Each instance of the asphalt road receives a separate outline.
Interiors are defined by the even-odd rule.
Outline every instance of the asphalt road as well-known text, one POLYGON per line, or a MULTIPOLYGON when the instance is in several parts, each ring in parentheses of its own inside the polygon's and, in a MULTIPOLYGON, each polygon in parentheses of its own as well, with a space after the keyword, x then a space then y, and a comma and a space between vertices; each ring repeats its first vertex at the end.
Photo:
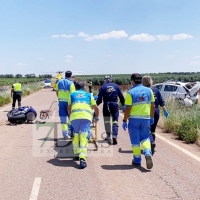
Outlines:
MULTIPOLYGON (((13 126, 7 124, 6 111, 10 110, 10 105, 0 108, 0 200, 37 200, 84 199, 94 199, 137 200, 175 199, 196 200, 200 200, 200 149, 193 145, 187 145, 180 141, 174 139, 172 135, 164 133, 158 129, 158 133, 156 151, 153 157, 154 167, 147 171, 144 156, 141 167, 135 167, 131 165, 132 157, 132 153, 128 133, 121 128, 122 118, 121 113, 119 121, 119 132, 118 145, 110 146, 103 140, 104 132, 104 128, 101 114, 98 125, 99 147, 98 151, 94 151, 94 145, 90 143, 87 162, 88 167, 83 170, 79 169, 79 163, 70 158, 72 154, 70 142, 62 140, 61 130, 59 124, 57 103, 53 103, 50 118, 45 121, 38 118, 38 123, 13 126), (54 146, 57 141, 57 147, 54 146)), ((57 100, 55 92, 50 89, 45 89, 41 91, 23 99, 22 104, 34 107, 38 111, 49 108, 52 102, 57 100)))

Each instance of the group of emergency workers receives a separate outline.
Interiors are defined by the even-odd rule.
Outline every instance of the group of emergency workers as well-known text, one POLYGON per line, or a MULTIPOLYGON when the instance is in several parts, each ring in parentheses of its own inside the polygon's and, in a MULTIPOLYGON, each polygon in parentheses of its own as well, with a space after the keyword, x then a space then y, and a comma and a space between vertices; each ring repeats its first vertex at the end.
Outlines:
MULTIPOLYGON (((117 145, 118 131, 119 107, 118 100, 120 100, 124 114, 122 127, 124 131, 128 130, 133 152, 132 165, 141 165, 141 150, 140 145, 142 145, 143 155, 145 156, 147 169, 151 169, 153 166, 152 155, 154 154, 155 142, 155 131, 159 118, 159 106, 161 106, 164 112, 165 117, 169 116, 163 99, 158 89, 153 86, 153 82, 151 76, 145 76, 143 77, 139 74, 135 73, 131 75, 132 88, 127 91, 125 99, 119 86, 112 82, 111 76, 105 76, 104 83, 99 90, 98 96, 95 99, 91 91, 91 87, 89 92, 84 91, 84 82, 73 82, 71 71, 65 71, 65 78, 58 81, 56 85, 56 92, 58 100, 59 114, 62 130, 62 134, 65 139, 72 138, 74 156, 80 160, 80 168, 84 169, 87 165, 86 163, 88 142, 90 135, 90 126, 93 120, 97 122, 99 119, 99 111, 98 107, 103 101, 103 117, 106 134, 105 140, 107 140, 109 144, 117 145)), ((13 98, 13 102, 12 107, 15 108, 16 99, 18 102, 18 107, 21 107, 21 84, 17 82, 12 86, 11 95, 13 98)))
POLYGON ((119 109, 118 98, 122 106, 122 111, 124 111, 124 117, 122 127, 125 131, 128 129, 133 152, 133 156, 132 165, 141 165, 141 150, 140 145, 141 143, 146 162, 147 169, 151 169, 153 166, 152 156, 154 152, 155 144, 155 130, 159 117, 159 105, 163 108, 165 117, 168 117, 168 113, 165 106, 165 103, 159 91, 152 87, 153 82, 150 76, 144 76, 143 79, 141 75, 136 73, 131 75, 132 88, 127 93, 125 99, 119 86, 112 82, 111 76, 105 76, 104 82, 99 91, 96 101, 91 93, 84 91, 84 82, 78 82, 74 85, 71 79, 72 73, 70 70, 65 73, 65 79, 61 79, 57 84, 57 94, 59 102, 59 114, 62 126, 62 132, 64 138, 72 137, 73 150, 75 155, 79 157, 81 169, 86 167, 87 149, 90 130, 90 125, 93 119, 93 114, 92 109, 94 109, 95 115, 95 120, 99 121, 99 112, 98 107, 103 101, 103 116, 106 135, 106 139, 110 144, 117 145, 119 109), (67 125, 67 118, 69 118, 69 121, 67 125), (73 129, 73 135, 71 135, 73 129))

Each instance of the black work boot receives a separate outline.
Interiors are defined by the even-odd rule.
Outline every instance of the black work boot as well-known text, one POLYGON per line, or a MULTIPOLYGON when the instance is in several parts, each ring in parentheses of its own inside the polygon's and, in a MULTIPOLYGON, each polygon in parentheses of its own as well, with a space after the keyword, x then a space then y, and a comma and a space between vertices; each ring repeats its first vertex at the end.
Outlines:
POLYGON ((112 143, 113 145, 117 145, 117 138, 113 138, 113 142, 112 143))
POLYGON ((146 161, 146 165, 147 169, 151 169, 153 167, 153 163, 151 155, 146 155, 145 157, 146 161))
POLYGON ((105 141, 106 140, 110 140, 110 133, 106 133, 105 141))
POLYGON ((83 169, 87 167, 87 165, 85 159, 81 158, 80 161, 80 168, 83 169))
POLYGON ((155 143, 151 143, 151 148, 152 156, 155 152, 156 143, 155 145, 155 143))

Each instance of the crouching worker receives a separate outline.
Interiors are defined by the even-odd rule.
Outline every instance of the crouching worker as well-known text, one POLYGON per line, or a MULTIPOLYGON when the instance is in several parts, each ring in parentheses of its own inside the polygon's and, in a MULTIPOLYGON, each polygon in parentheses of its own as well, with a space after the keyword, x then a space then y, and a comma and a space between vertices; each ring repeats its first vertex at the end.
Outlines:
POLYGON ((87 156, 88 138, 88 133, 90 129, 90 125, 92 121, 93 117, 93 114, 92 109, 94 109, 95 113, 95 120, 98 121, 99 111, 93 96, 89 93, 84 91, 84 83, 82 82, 77 82, 75 86, 76 87, 76 91, 71 94, 69 98, 68 105, 68 112, 70 116, 70 119, 71 125, 74 131, 74 136, 72 141, 74 154, 79 156, 80 164, 80 168, 84 168, 87 167, 86 160, 87 156))

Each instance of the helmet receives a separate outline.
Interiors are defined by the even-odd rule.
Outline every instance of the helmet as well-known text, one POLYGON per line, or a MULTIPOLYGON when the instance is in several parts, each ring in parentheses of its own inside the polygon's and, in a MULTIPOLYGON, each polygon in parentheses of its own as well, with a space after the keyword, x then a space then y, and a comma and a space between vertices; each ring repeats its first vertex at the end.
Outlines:
POLYGON ((110 79, 110 76, 105 76, 104 80, 105 79, 110 79))

